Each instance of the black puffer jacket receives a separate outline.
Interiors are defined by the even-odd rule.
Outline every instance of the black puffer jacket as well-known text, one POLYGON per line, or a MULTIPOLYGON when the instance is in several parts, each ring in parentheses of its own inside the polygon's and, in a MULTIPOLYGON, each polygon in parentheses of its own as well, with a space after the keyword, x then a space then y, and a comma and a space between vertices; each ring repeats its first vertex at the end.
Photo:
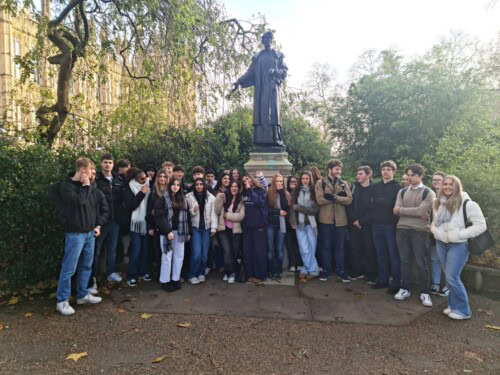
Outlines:
POLYGON ((94 185, 88 186, 83 186, 80 181, 73 181, 70 176, 60 184, 60 194, 63 204, 66 208, 66 212, 65 233, 83 233, 93 231, 97 225, 104 225, 107 219, 103 209, 103 215, 97 214, 100 210, 97 191, 94 185))
POLYGON ((109 219, 110 221, 117 222, 118 217, 122 213, 123 209, 121 205, 123 201, 123 196, 126 184, 118 174, 112 173, 113 178, 111 182, 106 178, 102 172, 98 172, 96 179, 96 183, 97 187, 100 191, 104 193, 107 202, 109 207, 110 212, 109 219))

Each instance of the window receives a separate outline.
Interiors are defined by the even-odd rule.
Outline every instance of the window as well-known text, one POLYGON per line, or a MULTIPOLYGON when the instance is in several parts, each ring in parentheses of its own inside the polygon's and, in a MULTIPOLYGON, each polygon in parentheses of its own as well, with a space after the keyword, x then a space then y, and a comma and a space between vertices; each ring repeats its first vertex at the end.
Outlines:
MULTIPOLYGON (((16 38, 15 43, 15 56, 18 57, 20 56, 20 42, 18 38, 16 38)), ((15 75, 17 79, 20 79, 21 77, 20 65, 17 62, 15 65, 15 75)))

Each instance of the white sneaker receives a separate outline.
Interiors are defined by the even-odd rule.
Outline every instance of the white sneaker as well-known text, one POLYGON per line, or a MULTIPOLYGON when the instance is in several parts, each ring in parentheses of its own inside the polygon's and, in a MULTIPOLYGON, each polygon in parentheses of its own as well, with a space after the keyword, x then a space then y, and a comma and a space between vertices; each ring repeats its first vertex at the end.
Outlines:
POLYGON ((98 292, 97 285, 95 282, 94 285, 92 287, 88 288, 88 292, 93 295, 98 295, 98 292))
POLYGON ((422 302, 423 306, 430 307, 432 307, 432 301, 430 295, 426 293, 421 293, 420 298, 422 302))
POLYGON ((234 284, 235 280, 235 278, 236 277, 232 276, 228 278, 228 284, 234 284))
POLYGON ((293 266, 291 267, 290 267, 289 271, 292 272, 296 272, 296 268, 293 266))
POLYGON ((468 319, 472 316, 466 316, 460 315, 456 313, 452 312, 451 311, 448 315, 449 318, 456 320, 463 320, 468 319))
POLYGON ((192 284, 195 285, 200 283, 199 279, 196 277, 194 277, 187 280, 192 284))
POLYGON ((223 281, 228 281, 228 276, 225 274, 223 278, 223 281))
POLYGON ((71 315, 75 313, 75 311, 70 305, 68 301, 64 301, 56 304, 56 310, 62 314, 63 315, 71 315))
POLYGON ((199 282, 205 282, 205 276, 203 275, 199 275, 198 278, 199 282))
POLYGON ((116 272, 115 272, 111 274, 107 277, 108 282, 109 281, 120 283, 122 281, 122 277, 116 272))
POLYGON ((96 304, 101 302, 102 300, 102 298, 97 296, 93 296, 93 295, 89 293, 88 295, 83 298, 79 299, 77 299, 77 304, 88 304, 86 303, 92 304, 96 304))
POLYGON ((207 267, 205 269, 205 275, 208 275, 211 270, 211 268, 207 267))
POLYGON ((452 308, 448 307, 447 308, 443 310, 443 314, 445 315, 449 315, 451 313, 451 309, 452 308))
POLYGON ((97 295, 98 293, 97 285, 96 280, 95 276, 94 278, 93 276, 93 286, 89 288, 88 287, 88 292, 92 294, 93 295, 97 295))
POLYGON ((410 297, 410 291, 409 291, 405 289, 400 289, 396 295, 394 295, 394 298, 401 301, 406 299, 410 297))

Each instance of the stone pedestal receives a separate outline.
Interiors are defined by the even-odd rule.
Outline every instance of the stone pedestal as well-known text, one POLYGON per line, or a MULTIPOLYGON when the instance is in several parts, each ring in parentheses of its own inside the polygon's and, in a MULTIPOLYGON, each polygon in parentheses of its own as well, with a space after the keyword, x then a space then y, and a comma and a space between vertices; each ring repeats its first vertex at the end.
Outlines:
POLYGON ((278 172, 285 177, 291 176, 292 164, 288 160, 288 153, 283 151, 281 152, 253 152, 249 154, 250 159, 244 166, 245 171, 253 175, 257 172, 261 171, 269 184, 271 181, 273 176, 278 172))

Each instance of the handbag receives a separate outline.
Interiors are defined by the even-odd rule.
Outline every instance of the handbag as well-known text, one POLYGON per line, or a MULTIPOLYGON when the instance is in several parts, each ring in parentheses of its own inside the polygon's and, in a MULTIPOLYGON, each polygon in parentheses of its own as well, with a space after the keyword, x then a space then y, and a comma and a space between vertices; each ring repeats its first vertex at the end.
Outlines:
POLYGON ((240 283, 246 283, 248 278, 247 275, 246 268, 244 262, 243 253, 240 246, 240 248, 236 256, 236 281, 240 283))
MULTIPOLYGON (((468 249, 471 254, 475 256, 479 256, 483 254, 487 250, 494 246, 495 242, 488 228, 488 224, 486 230, 478 236, 468 239, 468 249)), ((472 224, 469 222, 467 217, 466 206, 469 199, 466 199, 463 204, 463 212, 465 227, 470 227, 472 224)))

